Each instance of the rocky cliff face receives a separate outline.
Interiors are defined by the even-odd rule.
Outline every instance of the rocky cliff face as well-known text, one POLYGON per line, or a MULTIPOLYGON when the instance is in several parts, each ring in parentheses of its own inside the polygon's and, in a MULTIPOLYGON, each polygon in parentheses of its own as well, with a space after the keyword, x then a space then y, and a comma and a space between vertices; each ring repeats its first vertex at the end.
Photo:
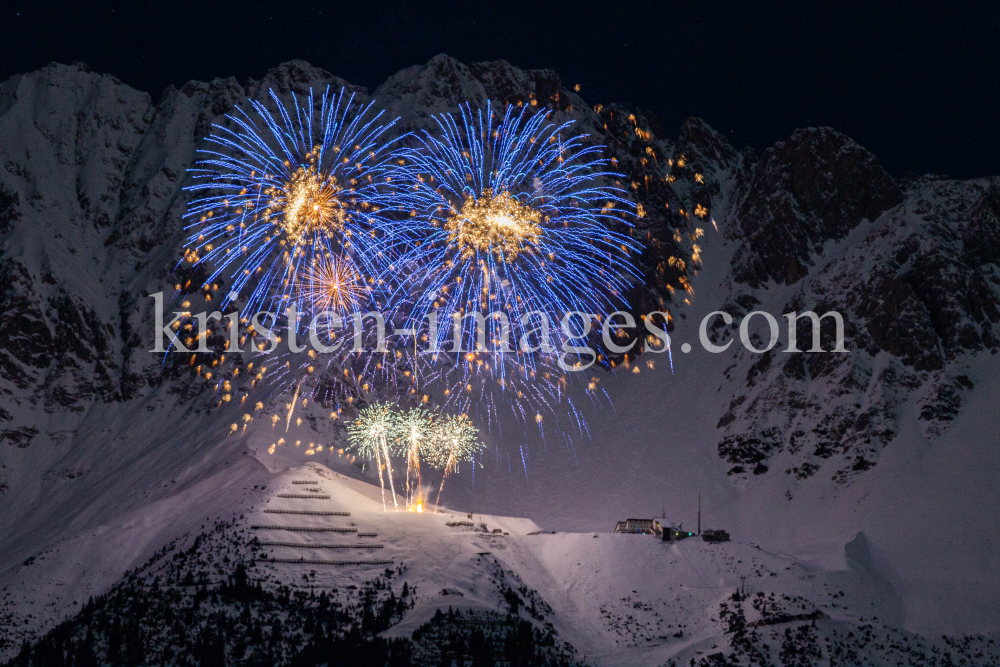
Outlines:
MULTIPOLYGON (((807 130, 776 146, 737 179, 733 206, 726 214, 726 236, 736 243, 727 309, 734 315, 760 309, 774 313, 839 311, 844 317, 847 354, 788 355, 778 346, 763 355, 743 355, 728 373, 735 389, 729 411, 720 418, 719 454, 732 464, 732 474, 768 472, 768 460, 780 451, 789 453, 784 472, 801 478, 811 476, 831 458, 834 478, 842 482, 874 465, 882 448, 899 432, 898 407, 903 401, 917 400, 924 434, 933 438, 954 418, 973 383, 965 373, 977 354, 996 354, 998 311, 996 263, 988 256, 997 236, 996 178, 960 183, 927 177, 897 184, 882 171, 874 157, 846 138, 829 130, 807 130)), ((800 350, 812 343, 811 323, 803 318, 796 327, 800 350)), ((833 350, 832 320, 824 331, 822 349, 833 350)))
MULTIPOLYGON (((455 109, 460 102, 531 105, 551 111, 555 120, 570 118, 607 148, 642 211, 632 234, 646 246, 638 261, 644 278, 630 296, 636 314, 656 310, 696 317, 722 307, 738 318, 728 333, 716 318, 714 339, 734 336, 741 315, 760 308, 775 313, 838 310, 844 316, 848 354, 784 354, 779 346, 760 356, 739 350, 726 374, 730 408, 719 416, 716 443, 734 476, 774 474, 772 459, 784 451, 783 471, 805 479, 821 469, 843 481, 871 466, 898 431, 897 406, 915 396, 928 438, 946 426, 973 387, 963 370, 979 354, 997 352, 999 311, 996 267, 1000 184, 995 178, 963 182, 927 177, 895 181, 863 147, 829 128, 801 130, 759 155, 738 151, 700 119, 690 119, 672 139, 652 115, 612 104, 592 107, 549 70, 522 71, 504 62, 464 64, 442 55, 393 76, 372 95, 392 113, 402 115, 401 130, 427 126, 430 114, 455 109), (698 274, 707 264, 726 274, 721 291, 712 287, 693 309, 698 274), (700 238, 718 233, 728 249, 711 257, 701 253, 700 238)), ((217 80, 165 91, 160 101, 80 66, 53 65, 0 85, 0 235, 2 239, 0 313, 0 442, 22 449, 53 427, 46 415, 79 413, 95 402, 132 400, 161 391, 192 393, 162 360, 149 354, 151 294, 171 285, 182 244, 186 173, 201 139, 237 105, 273 89, 285 96, 306 93, 310 87, 347 86, 365 100, 369 93, 300 61, 274 68, 260 81, 217 80)), ((801 350, 812 342, 808 320, 797 326, 801 350)), ((824 349, 830 349, 830 331, 824 330, 824 349)), ((57 429, 73 430, 72 418, 57 429)))

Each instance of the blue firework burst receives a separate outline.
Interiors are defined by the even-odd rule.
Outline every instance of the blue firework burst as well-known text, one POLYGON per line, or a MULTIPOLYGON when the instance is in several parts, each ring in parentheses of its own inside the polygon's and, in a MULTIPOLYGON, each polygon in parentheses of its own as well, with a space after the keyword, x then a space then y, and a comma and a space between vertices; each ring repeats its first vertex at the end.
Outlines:
MULTIPOLYGON (((392 268, 399 277, 392 300, 410 328, 427 329, 427 317, 436 311, 439 324, 433 343, 438 348, 454 337, 453 318, 475 313, 492 314, 485 323, 486 350, 452 356, 453 368, 438 372, 470 399, 485 392, 483 382, 472 382, 477 375, 495 389, 534 393, 545 403, 563 396, 565 361, 559 348, 564 337, 557 326, 563 314, 573 311, 603 315, 626 305, 624 294, 637 274, 630 256, 640 248, 626 233, 635 210, 604 157, 604 146, 587 144, 587 136, 571 132, 572 122, 552 123, 547 113, 509 106, 499 115, 490 107, 475 111, 465 104, 457 114, 436 115, 437 131, 417 134, 418 146, 406 154, 406 166, 394 167, 392 176, 396 194, 411 212, 410 247, 392 268), (534 312, 541 313, 556 325, 544 333, 534 312), (517 345, 525 337, 535 350, 526 352, 517 345)), ((477 335, 475 318, 464 316, 459 325, 464 351, 476 343, 477 335)))
POLYGON ((383 112, 355 101, 355 94, 325 90, 317 105, 312 90, 302 104, 295 96, 289 108, 270 90, 273 112, 260 101, 251 101, 249 112, 242 109, 226 116, 230 125, 216 125, 192 172, 194 184, 186 188, 202 196, 190 202, 186 217, 191 220, 185 262, 208 267, 207 283, 228 278, 229 295, 223 305, 241 296, 245 301, 244 310, 252 313, 259 309, 282 312, 294 303, 300 312, 329 309, 341 315, 359 310, 370 295, 369 287, 389 259, 381 249, 393 232, 390 216, 393 205, 382 189, 381 178, 394 153, 386 134, 396 121, 383 122, 383 112))

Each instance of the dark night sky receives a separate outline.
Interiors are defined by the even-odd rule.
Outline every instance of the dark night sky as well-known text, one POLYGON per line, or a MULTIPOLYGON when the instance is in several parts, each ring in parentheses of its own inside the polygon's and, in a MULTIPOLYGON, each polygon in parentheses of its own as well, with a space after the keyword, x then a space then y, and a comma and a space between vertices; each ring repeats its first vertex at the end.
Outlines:
POLYGON ((244 81, 283 61, 299 57, 355 83, 373 88, 394 72, 444 52, 466 62, 503 58, 522 68, 554 68, 568 85, 579 83, 588 103, 615 101, 653 110, 671 134, 689 114, 700 116, 728 135, 738 148, 748 144, 760 151, 801 126, 831 125, 872 150, 894 176, 907 170, 970 177, 1000 173, 1000 8, 994 3, 869 2, 855 7, 850 3, 672 2, 530 2, 519 8, 512 3, 442 0, 424 5, 413 2, 290 3, 134 2, 103 4, 8 0, 0 4, 0 79, 54 62, 86 61, 94 71, 110 73, 157 98, 166 85, 233 75, 244 81))

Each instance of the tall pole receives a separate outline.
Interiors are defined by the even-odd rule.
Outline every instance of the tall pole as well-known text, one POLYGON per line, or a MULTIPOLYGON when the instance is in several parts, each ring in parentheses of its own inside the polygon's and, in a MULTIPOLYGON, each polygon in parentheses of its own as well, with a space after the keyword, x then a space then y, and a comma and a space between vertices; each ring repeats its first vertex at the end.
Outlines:
POLYGON ((697 532, 700 537, 701 533, 701 498, 699 492, 698 497, 698 505, 697 528, 697 532))

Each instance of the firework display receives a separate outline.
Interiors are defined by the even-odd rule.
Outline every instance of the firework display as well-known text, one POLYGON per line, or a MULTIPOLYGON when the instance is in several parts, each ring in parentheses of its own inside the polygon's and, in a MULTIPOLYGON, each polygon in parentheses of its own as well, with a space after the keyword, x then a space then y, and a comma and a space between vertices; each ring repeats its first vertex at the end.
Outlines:
POLYGON ((510 106, 500 115, 489 106, 476 112, 465 104, 458 113, 435 116, 439 131, 418 134, 419 146, 406 152, 405 166, 391 166, 394 185, 411 210, 411 233, 417 238, 390 271, 400 277, 389 301, 409 328, 420 330, 434 314, 438 325, 427 342, 438 368, 422 377, 443 380, 447 404, 460 411, 476 407, 476 398, 495 408, 494 394, 512 394, 523 419, 535 417, 531 404, 550 407, 564 399, 566 374, 577 361, 561 349, 567 337, 558 324, 566 312, 607 313, 625 305, 623 294, 636 273, 630 257, 639 247, 625 233, 635 209, 615 181, 620 175, 608 170, 602 146, 587 146, 584 135, 570 133, 571 123, 550 123, 548 113, 510 106), (486 318, 477 328, 476 313, 486 318))
POLYGON ((456 415, 444 419, 435 426, 432 437, 426 450, 425 459, 430 466, 442 471, 442 478, 435 504, 435 511, 439 502, 445 481, 457 469, 460 462, 474 460, 475 456, 481 452, 483 445, 478 436, 478 429, 474 426, 466 415, 456 415))
POLYGON ((383 507, 386 508, 384 493, 384 484, 383 469, 388 476, 394 508, 398 508, 394 488, 388 443, 392 437, 393 417, 391 405, 383 402, 373 404, 359 411, 357 418, 347 426, 348 434, 351 445, 362 458, 373 459, 378 469, 379 480, 382 490, 383 507))
POLYGON ((478 429, 472 424, 467 415, 436 416, 425 408, 417 407, 397 412, 389 402, 380 402, 361 409, 355 419, 346 426, 351 446, 361 458, 373 460, 378 469, 383 492, 383 508, 387 509, 384 496, 384 472, 388 477, 392 494, 394 492, 390 451, 406 460, 407 470, 407 511, 422 511, 420 467, 422 460, 435 469, 443 471, 437 498, 439 502, 445 479, 457 471, 460 462, 473 460, 482 451, 483 445, 478 436, 478 429))
POLYGON ((406 501, 408 510, 422 511, 423 501, 420 495, 422 482, 420 471, 420 462, 423 451, 429 445, 433 432, 432 414, 426 409, 418 406, 395 414, 394 426, 395 436, 395 453, 406 458, 406 501))
POLYGON ((366 296, 367 290, 355 264, 349 258, 323 254, 308 268, 302 284, 302 295, 314 314, 327 312, 344 317, 356 312, 366 296))
MULTIPOLYGON (((468 414, 499 422, 501 410, 570 438, 560 416, 583 435, 587 424, 568 387, 578 377, 591 401, 601 393, 597 378, 580 372, 591 346, 578 318, 572 326, 580 335, 565 331, 567 313, 585 314, 596 329, 603 315, 627 307, 624 295, 637 275, 632 258, 640 249, 627 233, 636 211, 600 146, 543 110, 509 105, 502 111, 461 105, 457 113, 435 115, 436 130, 395 136, 382 113, 344 92, 325 91, 318 99, 311 93, 284 106, 275 93, 227 116, 208 138, 188 189, 198 195, 188 207, 189 236, 182 263, 207 295, 222 288, 222 308, 238 304, 244 315, 210 367, 194 367, 199 376, 216 384, 220 407, 264 379, 292 394, 285 413, 271 416, 272 431, 282 421, 286 435, 304 423, 294 412, 311 400, 333 406, 332 421, 345 409, 350 450, 376 465, 385 508, 385 476, 396 505, 391 455, 406 459, 406 509, 423 508, 421 461, 443 472, 438 502, 445 482, 462 461, 473 460, 483 446, 468 414), (273 329, 288 312, 288 351, 266 350, 259 326, 247 317, 261 309, 273 314, 273 329), (409 331, 412 339, 371 333, 361 317, 384 312, 389 331, 409 331), (265 364, 222 353, 249 340, 252 354, 272 355, 265 364), (353 322, 353 344, 325 347, 353 322), (397 412, 394 406, 404 399, 424 405, 397 412), (318 344, 316 324, 322 320, 327 341, 318 344), (304 341, 308 321, 311 350, 294 343, 304 341), (443 417, 427 408, 460 415, 443 417)), ((188 312, 174 327, 191 343, 194 322, 188 312)), ((281 438, 267 449, 272 455, 285 441, 281 438)), ((306 455, 324 451, 310 442, 306 455)))
POLYGON ((383 112, 355 102, 353 93, 325 91, 317 103, 312 91, 301 104, 296 96, 288 109, 271 90, 272 113, 263 102, 251 101, 249 110, 227 115, 228 125, 215 125, 193 173, 194 184, 187 188, 201 196, 190 203, 186 218, 192 220, 185 258, 190 264, 209 266, 208 284, 221 278, 231 285, 224 306, 242 295, 248 311, 260 309, 284 313, 288 305, 296 305, 299 313, 331 308, 342 314, 356 312, 366 299, 365 278, 380 273, 387 258, 381 251, 385 237, 392 234, 386 198, 379 191, 380 177, 393 154, 385 133, 396 121, 382 122, 383 112))

